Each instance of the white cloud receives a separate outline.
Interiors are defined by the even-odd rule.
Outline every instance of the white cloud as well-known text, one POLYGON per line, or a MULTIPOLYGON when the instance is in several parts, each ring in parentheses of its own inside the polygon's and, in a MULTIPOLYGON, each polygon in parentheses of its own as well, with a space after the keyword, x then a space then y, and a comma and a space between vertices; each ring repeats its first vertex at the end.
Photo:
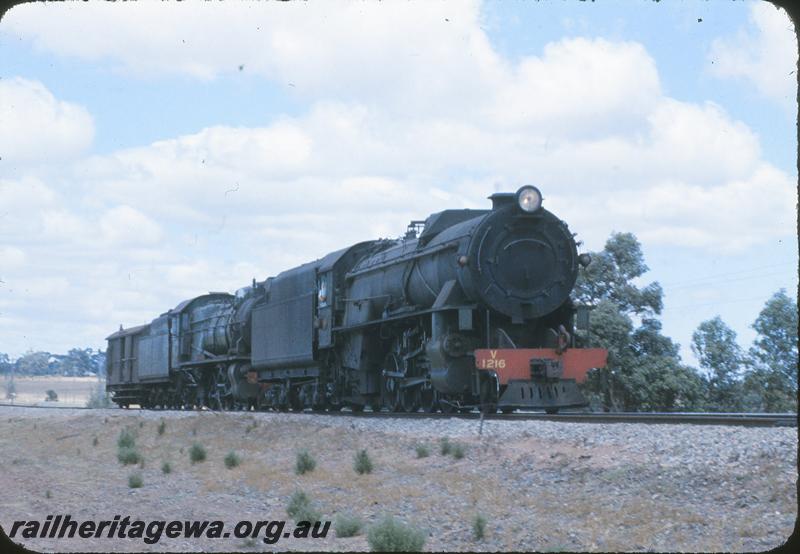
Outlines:
POLYGON ((764 163, 747 179, 735 180, 710 187, 705 187, 677 182, 665 182, 646 189, 623 191, 625 202, 606 201, 605 208, 635 232, 645 244, 662 244, 704 248, 715 253, 740 253, 755 245, 796 233, 796 213, 797 197, 796 190, 786 174, 764 163))
MULTIPOLYGON (((378 2, 355 3, 351 2, 267 4, 122 4, 92 3, 75 10, 68 6, 18 5, 4 19, 6 34, 33 41, 39 48, 64 56, 74 56, 89 60, 105 60, 134 75, 184 74, 201 79, 223 78, 243 70, 264 75, 292 94, 311 101, 322 111, 326 102, 352 107, 351 118, 377 109, 388 117, 381 121, 380 132, 388 132, 391 117, 428 121, 432 118, 441 120, 439 130, 426 124, 421 131, 447 135, 446 140, 463 131, 458 124, 474 123, 485 129, 497 128, 499 132, 535 130, 538 136, 555 138, 579 134, 596 136, 635 129, 661 93, 655 63, 639 43, 577 38, 549 43, 541 56, 525 56, 515 64, 498 55, 481 26, 480 2, 470 0, 434 3, 378 2), (66 9, 70 16, 58 17, 66 9)), ((364 128, 353 131, 363 133, 375 130, 364 128)), ((357 122, 339 121, 346 126, 357 122)))
POLYGON ((27 260, 27 257, 24 251, 18 248, 10 246, 0 246, 0 271, 3 270, 14 269, 23 267, 27 260))
MULTIPOLYGON (((479 13, 477 1, 408 4, 404 2, 362 3, 345 2, 266 4, 257 3, 189 4, 146 3, 111 5, 99 2, 80 6, 17 6, 4 17, 5 31, 15 37, 30 40, 40 49, 94 61, 108 60, 123 71, 140 75, 179 73, 206 80, 242 70, 265 75, 303 95, 321 93, 348 98, 392 95, 400 102, 412 88, 424 88, 430 98, 438 95, 442 87, 448 93, 453 80, 472 80, 475 66, 494 67, 494 52, 476 23, 479 13)), ((427 96, 415 94, 416 100, 427 96)))
POLYGON ((150 218, 135 209, 128 206, 119 206, 109 210, 103 214, 99 222, 99 238, 114 247, 121 246, 142 245, 158 243, 162 235, 160 226, 150 218))
POLYGON ((745 124, 731 119, 720 106, 709 102, 702 106, 665 99, 648 115, 651 141, 647 146, 648 153, 646 171, 651 175, 678 178, 695 183, 700 182, 711 185, 752 172, 758 164, 760 153, 758 138, 745 124))
POLYGON ((94 231, 94 226, 90 218, 84 218, 64 208, 48 209, 38 213, 24 215, 34 222, 38 220, 41 224, 41 237, 47 240, 52 244, 57 244, 65 241, 82 245, 89 248, 94 240, 98 240, 99 236, 94 231))
MULTIPOLYGON (((26 177, 16 180, 0 180, 0 234, 7 240, 22 243, 57 246, 63 249, 67 244, 90 253, 108 247, 121 247, 132 248, 157 244, 163 234, 159 224, 137 209, 124 205, 115 206, 102 210, 80 210, 83 198, 73 198, 56 192, 42 183, 39 178, 26 177)), ((88 195, 94 202, 101 195, 91 190, 88 195)), ((4 252, 4 245, 0 244, 0 253, 4 252)))
POLYGON ((67 102, 57 100, 41 82, 15 77, 0 80, 0 156, 5 167, 34 163, 58 162, 75 157, 84 151, 92 142, 94 131, 92 118, 83 107, 67 102))
POLYGON ((15 38, 32 41, 38 48, 60 55, 110 63, 127 74, 151 76, 181 74, 204 80, 227 77, 241 70, 265 76, 292 94, 314 102, 322 98, 402 113, 414 117, 434 115, 459 120, 480 118, 485 125, 517 126, 531 124, 546 125, 552 135, 576 128, 597 130, 600 123, 619 125, 645 112, 660 89, 655 64, 639 44, 580 38, 549 44, 541 57, 528 56, 513 64, 496 53, 481 25, 480 1, 471 0, 445 2, 386 2, 266 3, 179 4, 147 3, 127 4, 90 3, 79 7, 34 4, 17 6, 4 17, 4 32, 15 38))
POLYGON ((0 179, 0 199, 2 199, 2 207, 4 216, 10 213, 17 213, 39 207, 53 204, 56 198, 55 193, 38 178, 30 176, 26 176, 18 179, 0 179))
MULTIPOLYGON (((795 233, 794 214, 796 196, 791 177, 761 159, 758 137, 744 124, 731 119, 718 104, 694 105, 659 96, 638 124, 640 131, 629 135, 551 139, 539 135, 539 128, 504 133, 472 123, 435 119, 390 122, 380 111, 328 103, 304 115, 263 128, 251 129, 220 127, 91 160, 77 170, 87 193, 103 204, 125 204, 159 219, 176 221, 213 242, 218 235, 242 233, 244 242, 255 241, 249 229, 272 254, 292 259, 292 253, 313 247, 314 256, 369 236, 399 236, 408 220, 448 207, 485 207, 480 199, 497 188, 509 189, 531 181, 543 188, 547 204, 584 235, 592 236, 586 246, 599 248, 606 235, 623 220, 626 228, 657 244, 688 246, 718 252, 732 252, 795 233), (272 144, 284 144, 292 155, 272 156, 272 144)), ((270 264, 269 271, 284 268, 270 264)))
POLYGON ((796 31, 792 22, 784 9, 778 7, 767 1, 761 1, 750 4, 750 18, 753 28, 739 31, 735 37, 719 38, 712 43, 709 56, 711 72, 719 77, 742 78, 751 82, 763 96, 774 98, 786 106, 796 110, 797 78, 796 74, 798 55, 796 31))
POLYGON ((650 111, 660 95, 660 85, 655 63, 639 43, 613 42, 602 39, 591 40, 579 37, 548 44, 541 58, 532 56, 525 57, 513 71, 497 84, 490 113, 492 117, 509 126, 529 125, 542 135, 557 135, 576 130, 596 136, 613 130, 619 132, 638 122, 650 111))
POLYGON ((31 176, 24 176, 16 179, 9 179, 0 177, 0 238, 0 243, 15 244, 19 246, 31 243, 40 242, 43 236, 44 216, 46 212, 58 209, 58 195, 38 178, 31 176))

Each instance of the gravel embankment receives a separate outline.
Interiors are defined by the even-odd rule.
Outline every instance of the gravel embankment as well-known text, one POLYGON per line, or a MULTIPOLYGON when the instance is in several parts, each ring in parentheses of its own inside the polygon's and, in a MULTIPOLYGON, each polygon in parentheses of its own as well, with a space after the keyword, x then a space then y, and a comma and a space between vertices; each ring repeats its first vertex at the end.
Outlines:
MULTIPOLYGON (((148 520, 222 519, 231 530, 236 521, 288 519, 285 510, 291 493, 299 489, 307 492, 327 520, 342 512, 357 515, 368 524, 389 513, 428 531, 425 550, 755 551, 778 547, 792 533, 797 513, 797 429, 712 426, 489 421, 478 436, 479 422, 454 419, 423 420, 358 418, 305 414, 48 410, 0 408, 0 522, 6 531, 14 520, 44 519, 49 514, 69 513, 74 519, 110 519, 117 514, 148 520), (134 429, 145 468, 122 466, 116 459, 116 439, 123 428, 134 429), (305 447, 318 461, 315 471, 299 477, 292 471, 297 450, 305 447), (370 475, 357 475, 352 468, 354 452, 367 448, 376 466, 370 475), (439 454, 438 442, 443 436, 466 445, 466 456, 459 460, 439 454), (471 536, 471 520, 479 512, 488 520, 486 537, 478 542, 471 536), (207 447, 208 460, 191 464, 187 452, 194 441, 207 447), (226 469, 222 458, 233 449, 244 459, 240 467, 226 469), (128 475, 139 471, 145 480, 142 489, 128 489, 128 475), (417 459, 414 447, 421 442, 430 446, 431 456, 417 459), (160 469, 169 460, 174 471, 166 476, 160 469), (164 435, 156 433, 161 419, 166 422, 164 435)), ((240 539, 166 539, 150 546, 137 539, 15 539, 37 551, 164 551, 367 550, 366 534, 338 539, 333 529, 325 539, 283 539, 272 545, 240 539)))

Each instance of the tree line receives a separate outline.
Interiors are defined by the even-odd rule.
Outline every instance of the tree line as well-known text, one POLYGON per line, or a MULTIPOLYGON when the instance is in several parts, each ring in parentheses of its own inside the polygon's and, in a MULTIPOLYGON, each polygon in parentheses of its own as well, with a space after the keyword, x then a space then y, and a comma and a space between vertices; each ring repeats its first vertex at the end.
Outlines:
POLYGON ((9 375, 59 375, 70 376, 105 375, 105 352, 101 350, 94 350, 90 348, 73 348, 66 354, 54 354, 44 351, 29 351, 13 361, 4 353, 0 353, 0 374, 9 375))
POLYGON ((648 271, 639 242, 632 233, 613 233, 602 251, 592 253, 593 261, 579 276, 574 299, 581 304, 592 306, 591 323, 588 332, 577 332, 581 345, 607 348, 609 352, 608 366, 590 372, 584 389, 594 408, 611 411, 735 411, 774 412, 797 411, 798 307, 782 288, 768 299, 752 325, 758 336, 747 351, 738 344, 735 332, 718 316, 699 324, 692 337, 691 349, 699 361, 700 369, 681 363, 678 344, 661 333, 661 323, 658 318, 663 308, 663 290, 657 282, 638 287, 634 282, 648 271))

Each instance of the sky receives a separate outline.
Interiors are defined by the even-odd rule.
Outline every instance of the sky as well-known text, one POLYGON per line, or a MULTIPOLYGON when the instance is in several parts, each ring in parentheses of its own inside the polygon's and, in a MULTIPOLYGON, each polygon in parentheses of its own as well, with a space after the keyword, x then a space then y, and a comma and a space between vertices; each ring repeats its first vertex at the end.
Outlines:
POLYGON ((533 183, 543 191, 545 207, 566 221, 586 251, 600 250, 611 232, 632 232, 639 238, 650 271, 640 280, 664 286, 663 331, 681 345, 683 360, 695 364, 690 348, 692 331, 704 320, 720 315, 747 348, 756 334, 750 327, 766 300, 782 287, 794 298, 797 290, 797 49, 793 23, 783 11, 763 2, 449 1, 407 2, 37 3, 15 6, 0 21, 0 350, 14 358, 31 349, 64 352, 73 347, 104 348, 104 338, 120 326, 143 324, 186 299, 210 291, 230 291, 362 240, 403 235, 408 222, 447 208, 487 208, 487 195, 533 183))

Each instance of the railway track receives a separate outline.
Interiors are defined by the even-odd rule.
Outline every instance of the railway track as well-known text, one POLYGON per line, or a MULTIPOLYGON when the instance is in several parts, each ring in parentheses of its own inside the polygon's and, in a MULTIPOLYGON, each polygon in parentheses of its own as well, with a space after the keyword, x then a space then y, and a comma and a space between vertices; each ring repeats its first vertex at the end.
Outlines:
MULTIPOLYGON (((524 412, 520 411, 509 414, 493 414, 484 416, 485 420, 496 421, 535 420, 580 423, 633 423, 656 424, 684 424, 765 427, 785 426, 796 427, 798 422, 797 413, 728 413, 672 412, 649 413, 633 412, 601 413, 591 412, 564 412, 556 414, 547 414, 540 412, 524 412)), ((480 420, 481 414, 476 411, 464 413, 398 413, 365 411, 360 413, 348 411, 330 411, 319 414, 343 417, 412 419, 417 418, 442 419, 454 418, 480 420)), ((88 410, 92 408, 81 407, 30 405, 0 403, 0 407, 11 407, 23 409, 63 409, 88 410)), ((170 412, 170 410, 157 410, 161 412, 170 412)), ((120 408, 107 408, 115 411, 120 408)))
MULTIPOLYGON (((547 414, 540 412, 520 412, 506 414, 498 413, 484 416, 485 420, 495 421, 534 420, 579 423, 634 423, 657 424, 689 424, 768 427, 777 426, 797 426, 797 414, 792 413, 774 414, 724 413, 634 413, 630 412, 608 413, 582 412, 565 412, 557 414, 547 414)), ((477 420, 481 418, 481 414, 477 412, 459 413, 408 413, 364 412, 357 414, 346 412, 330 412, 328 415, 388 418, 434 418, 445 419, 450 418, 473 419, 477 420)))

